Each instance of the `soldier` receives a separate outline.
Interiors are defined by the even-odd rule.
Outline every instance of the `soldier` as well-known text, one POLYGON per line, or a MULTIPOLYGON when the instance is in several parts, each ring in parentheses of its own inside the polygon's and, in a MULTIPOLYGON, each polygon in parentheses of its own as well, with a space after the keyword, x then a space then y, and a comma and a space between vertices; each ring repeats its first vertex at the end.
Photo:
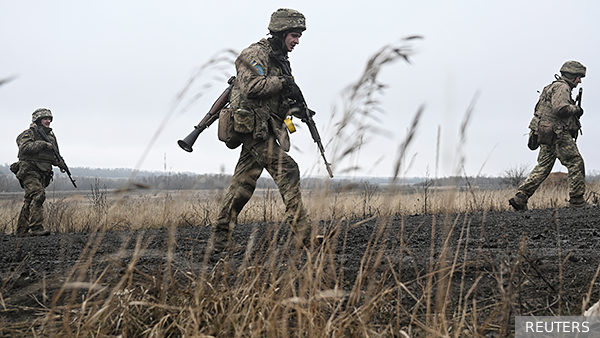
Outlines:
POLYGON ((45 188, 51 183, 53 175, 52 165, 58 166, 63 171, 65 167, 64 162, 57 159, 54 153, 52 144, 43 139, 38 129, 43 129, 51 142, 57 146, 56 138, 50 127, 53 117, 51 111, 46 108, 38 108, 33 113, 30 128, 22 132, 17 138, 17 144, 19 149, 18 156, 19 161, 11 165, 10 169, 17 177, 21 186, 25 190, 24 203, 19 216, 17 226, 17 236, 25 236, 29 234, 37 236, 47 236, 51 232, 43 228, 44 216, 43 204, 45 200, 45 188))
MULTIPOLYGON (((561 76, 555 75, 556 80, 544 88, 536 105, 534 116, 530 124, 532 135, 536 135, 540 148, 537 164, 524 183, 519 186, 517 194, 509 200, 509 204, 516 210, 526 210, 528 200, 534 193, 539 186, 549 175, 557 158, 568 170, 569 194, 569 207, 584 207, 589 205, 584 201, 585 185, 585 168, 583 159, 576 144, 576 140, 581 128, 580 118, 583 114, 583 109, 572 99, 571 92, 581 81, 586 74, 586 67, 577 61, 566 61, 560 69, 561 76)), ((535 149, 537 144, 529 147, 535 149)))
POLYGON ((288 131, 284 121, 293 111, 290 106, 291 98, 298 94, 299 90, 294 81, 284 74, 280 64, 273 58, 280 57, 289 66, 287 54, 293 50, 306 28, 304 15, 294 9, 279 9, 272 14, 268 28, 271 36, 251 45, 242 51, 235 63, 237 74, 231 94, 231 106, 234 118, 234 129, 240 136, 242 150, 217 220, 213 226, 214 240, 214 251, 219 252, 225 249, 230 239, 230 232, 237 222, 237 216, 253 194, 258 179, 265 168, 277 184, 286 207, 286 220, 290 225, 299 245, 307 243, 310 235, 310 222, 301 198, 300 185, 300 172, 297 164, 287 152, 290 148, 288 131))

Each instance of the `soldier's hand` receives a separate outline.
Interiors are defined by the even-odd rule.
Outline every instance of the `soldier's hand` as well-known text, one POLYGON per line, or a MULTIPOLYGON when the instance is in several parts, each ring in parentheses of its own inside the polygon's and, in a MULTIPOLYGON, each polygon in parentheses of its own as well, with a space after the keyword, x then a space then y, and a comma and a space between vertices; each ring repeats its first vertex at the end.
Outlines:
POLYGON ((583 110, 584 109, 580 107, 578 106, 577 105, 577 109, 575 113, 575 114, 578 118, 582 116, 584 112, 583 110))
POLYGON ((67 167, 65 162, 62 160, 57 164, 57 168, 58 166, 61 172, 62 173, 66 172, 67 167))
POLYGON ((47 149, 52 149, 52 144, 46 141, 38 140, 39 141, 35 141, 34 144, 36 150, 34 151, 41 151, 47 149))
POLYGON ((284 95, 289 98, 298 101, 300 101, 301 96, 301 92, 299 88, 292 77, 285 75, 287 76, 283 76, 285 81, 284 88, 283 87, 284 93, 284 95))

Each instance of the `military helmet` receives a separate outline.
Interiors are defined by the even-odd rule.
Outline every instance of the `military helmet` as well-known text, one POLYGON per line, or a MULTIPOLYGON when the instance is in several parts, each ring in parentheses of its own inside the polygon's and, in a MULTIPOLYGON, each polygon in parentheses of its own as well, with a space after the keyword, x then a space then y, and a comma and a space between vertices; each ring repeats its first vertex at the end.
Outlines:
POLYGON ((52 114, 50 110, 46 108, 37 108, 32 114, 32 122, 35 123, 39 120, 44 117, 50 117, 51 121, 53 118, 52 114))
POLYGON ((568 73, 581 76, 581 77, 585 77, 586 75, 586 68, 584 65, 577 61, 566 61, 562 66, 560 70, 561 73, 568 73))
POLYGON ((305 16, 301 13, 295 10, 286 8, 281 8, 272 13, 269 25, 268 27, 269 31, 276 33, 291 30, 298 30, 302 31, 306 30, 305 16))

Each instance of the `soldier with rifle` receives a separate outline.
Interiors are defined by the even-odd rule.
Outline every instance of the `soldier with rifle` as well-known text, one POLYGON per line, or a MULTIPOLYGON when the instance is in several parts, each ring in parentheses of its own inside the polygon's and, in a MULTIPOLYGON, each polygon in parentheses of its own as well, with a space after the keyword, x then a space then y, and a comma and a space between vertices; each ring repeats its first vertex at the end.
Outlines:
POLYGON ((76 185, 64 160, 60 155, 55 135, 50 127, 53 117, 51 111, 46 108, 38 108, 33 113, 30 128, 22 132, 16 139, 19 150, 18 155, 19 161, 11 164, 10 169, 16 176, 21 186, 25 190, 24 201, 18 220, 16 232, 18 236, 32 235, 37 236, 46 236, 50 234, 49 230, 44 229, 44 213, 43 204, 45 200, 45 188, 51 183, 53 176, 52 165, 56 166, 68 174, 74 186, 76 185))
POLYGON ((548 177, 557 158, 568 170, 569 197, 569 206, 576 208, 590 206, 584 199, 585 187, 585 167, 583 158, 578 149, 576 142, 578 135, 581 131, 580 117, 584 114, 581 106, 582 92, 581 87, 576 101, 572 99, 571 92, 580 83, 582 78, 586 76, 586 67, 578 61, 566 61, 560 69, 561 76, 555 75, 555 80, 544 88, 535 107, 534 116, 531 121, 529 127, 531 131, 528 145, 531 150, 540 149, 536 165, 525 181, 518 187, 518 191, 515 196, 509 199, 509 203, 515 210, 526 210, 529 198, 533 195, 542 182, 548 177))
MULTIPOLYGON (((231 92, 230 107, 233 117, 233 128, 242 146, 240 157, 217 220, 213 226, 214 250, 220 252, 227 248, 230 238, 230 232, 237 222, 237 217, 254 192, 257 181, 264 168, 268 171, 277 185, 286 207, 286 220, 294 233, 297 245, 308 245, 311 237, 311 224, 301 198, 300 183, 300 172, 297 164, 287 152, 291 148, 288 131, 293 129, 288 117, 293 114, 307 123, 311 122, 318 138, 311 112, 306 106, 299 88, 293 80, 287 54, 295 48, 306 27, 304 15, 295 10, 282 8, 272 14, 268 28, 271 36, 251 45, 243 50, 235 62, 237 73, 231 92)), ((323 151, 319 138, 315 140, 323 151)))

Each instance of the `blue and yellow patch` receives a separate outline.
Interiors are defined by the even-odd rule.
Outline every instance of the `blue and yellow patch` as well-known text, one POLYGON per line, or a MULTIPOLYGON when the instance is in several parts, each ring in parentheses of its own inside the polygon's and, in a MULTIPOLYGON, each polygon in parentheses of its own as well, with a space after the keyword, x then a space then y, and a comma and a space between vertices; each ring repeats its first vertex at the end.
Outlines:
POLYGON ((264 70, 260 64, 256 61, 252 61, 251 64, 256 70, 257 71, 259 75, 264 76, 265 74, 264 70))

